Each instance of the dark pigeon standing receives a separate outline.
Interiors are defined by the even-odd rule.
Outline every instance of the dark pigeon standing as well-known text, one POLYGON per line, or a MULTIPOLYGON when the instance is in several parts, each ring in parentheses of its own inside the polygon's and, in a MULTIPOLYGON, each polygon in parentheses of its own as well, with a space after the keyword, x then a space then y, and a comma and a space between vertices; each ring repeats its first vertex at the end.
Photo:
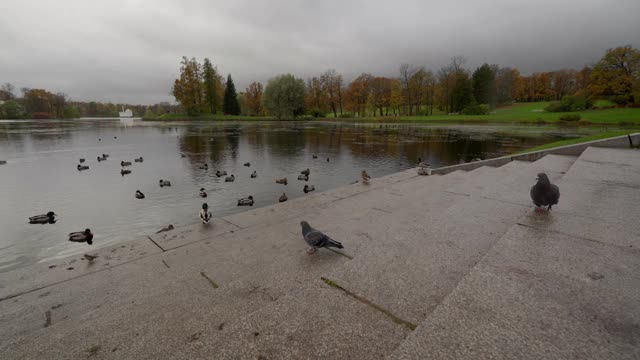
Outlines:
POLYGON ((301 222, 302 229, 302 233, 305 241, 311 248, 306 252, 310 255, 315 254, 319 248, 326 247, 335 247, 341 249, 344 247, 340 242, 336 241, 319 231, 311 227, 305 220, 301 222))
POLYGON ((552 206, 558 204, 560 194, 558 186, 550 183, 550 181, 545 173, 539 173, 537 179, 537 183, 531 188, 530 193, 531 198, 536 207, 535 211, 538 212, 542 211, 541 207, 547 206, 547 211, 551 210, 552 206))

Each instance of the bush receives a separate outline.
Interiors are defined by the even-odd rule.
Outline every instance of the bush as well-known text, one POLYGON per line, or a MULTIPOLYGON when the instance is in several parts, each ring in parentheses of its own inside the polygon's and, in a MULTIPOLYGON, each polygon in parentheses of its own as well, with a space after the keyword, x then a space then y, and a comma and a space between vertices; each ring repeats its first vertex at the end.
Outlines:
POLYGON ((309 111, 309 115, 310 115, 315 118, 323 118, 327 115, 324 112, 319 109, 315 108, 309 111))
POLYGON ((484 104, 473 104, 466 107, 462 110, 462 114, 467 115, 488 115, 490 110, 488 105, 484 104))
POLYGON ((575 122, 581 120, 581 115, 579 114, 565 114, 559 117, 561 121, 571 122, 575 122))
POLYGON ((545 111, 550 112, 572 112, 585 110, 590 109, 593 105, 592 100, 586 97, 582 96, 569 96, 567 95, 562 98, 560 102, 553 102, 545 108, 545 111))
POLYGON ((345 112, 340 114, 337 116, 340 118, 353 118, 354 116, 354 114, 349 112, 345 112))

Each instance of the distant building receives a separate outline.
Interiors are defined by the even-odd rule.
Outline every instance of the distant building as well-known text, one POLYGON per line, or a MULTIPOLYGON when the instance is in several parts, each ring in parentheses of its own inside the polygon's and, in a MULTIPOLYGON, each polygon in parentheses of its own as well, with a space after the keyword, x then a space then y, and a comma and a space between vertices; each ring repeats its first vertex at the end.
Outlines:
POLYGON ((133 117, 133 113, 131 109, 127 109, 125 110, 123 106, 123 111, 119 112, 119 117, 122 118, 131 118, 133 117))

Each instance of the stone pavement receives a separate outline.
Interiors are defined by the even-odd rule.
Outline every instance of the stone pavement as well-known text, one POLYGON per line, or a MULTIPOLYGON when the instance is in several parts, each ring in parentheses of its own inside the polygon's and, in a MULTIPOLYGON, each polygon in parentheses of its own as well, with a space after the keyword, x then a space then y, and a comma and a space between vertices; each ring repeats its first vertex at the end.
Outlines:
POLYGON ((640 357, 640 223, 640 150, 588 148, 580 156, 548 155, 533 162, 513 161, 497 168, 484 166, 468 172, 456 171, 444 175, 418 176, 415 169, 373 180, 369 186, 356 184, 215 220, 211 226, 193 225, 97 251, 99 257, 91 263, 76 257, 0 274, 0 354, 6 359, 128 359, 325 359, 524 358, 632 359, 640 357), (528 194, 538 172, 545 171, 561 189, 560 203, 549 215, 534 215, 528 194), (298 224, 303 219, 345 244, 345 250, 322 250, 308 257, 298 224))

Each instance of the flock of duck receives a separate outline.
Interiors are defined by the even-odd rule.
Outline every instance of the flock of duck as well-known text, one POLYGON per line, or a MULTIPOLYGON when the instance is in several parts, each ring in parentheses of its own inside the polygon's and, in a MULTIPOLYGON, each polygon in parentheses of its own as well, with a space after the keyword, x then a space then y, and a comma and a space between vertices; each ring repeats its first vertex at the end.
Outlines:
MULTIPOLYGON (((54 224, 57 220, 57 215, 52 210, 44 214, 33 216, 29 218, 29 224, 54 224)), ((92 244, 94 235, 89 228, 82 231, 73 232, 69 234, 69 241, 76 242, 85 242, 90 245, 92 244)), ((212 215, 208 208, 208 203, 203 203, 200 211, 199 218, 204 224, 208 224, 212 220, 212 215)), ((222 170, 218 170, 214 173, 218 178, 225 177, 224 182, 234 182, 236 178, 234 174, 228 175, 226 171, 222 170)), ((237 206, 253 206, 255 201, 252 195, 237 200, 237 206)), ((120 173, 124 176, 133 172, 129 168, 133 163, 129 161, 120 161, 121 168, 120 173)), ((308 168, 301 171, 297 178, 298 180, 308 182, 312 171, 308 168)), ((76 167, 78 171, 82 171, 89 170, 90 166, 86 165, 86 158, 80 158, 79 163, 76 167)), ((306 194, 316 190, 314 185, 305 184, 302 191, 306 194)), ((363 184, 368 185, 370 177, 364 169, 361 174, 363 184)), ((171 183, 169 180, 159 179, 159 187, 170 187, 171 183)), ((109 158, 109 154, 102 154, 96 158, 99 163, 105 161, 109 158)), ((277 184, 288 185, 288 179, 286 177, 274 180, 277 184)), ((134 195, 136 199, 145 199, 145 194, 137 189, 134 195)), ((208 195, 204 187, 199 189, 199 196, 206 199, 208 195)), ((289 199, 284 191, 278 199, 279 202, 284 202, 289 199)), ((207 163, 204 163, 198 168, 206 171, 210 168, 207 163)), ((134 158, 134 163, 140 163, 144 162, 144 157, 134 158)), ((257 170, 250 173, 250 178, 258 178, 257 170)), ((250 161, 243 164, 246 168, 251 166, 250 161)), ((312 158, 317 160, 318 156, 314 154, 312 158)), ((326 158, 326 162, 330 162, 330 158, 326 158)), ((166 231, 171 229, 164 229, 160 231, 166 231)), ((182 153, 182 157, 186 156, 182 153)))

